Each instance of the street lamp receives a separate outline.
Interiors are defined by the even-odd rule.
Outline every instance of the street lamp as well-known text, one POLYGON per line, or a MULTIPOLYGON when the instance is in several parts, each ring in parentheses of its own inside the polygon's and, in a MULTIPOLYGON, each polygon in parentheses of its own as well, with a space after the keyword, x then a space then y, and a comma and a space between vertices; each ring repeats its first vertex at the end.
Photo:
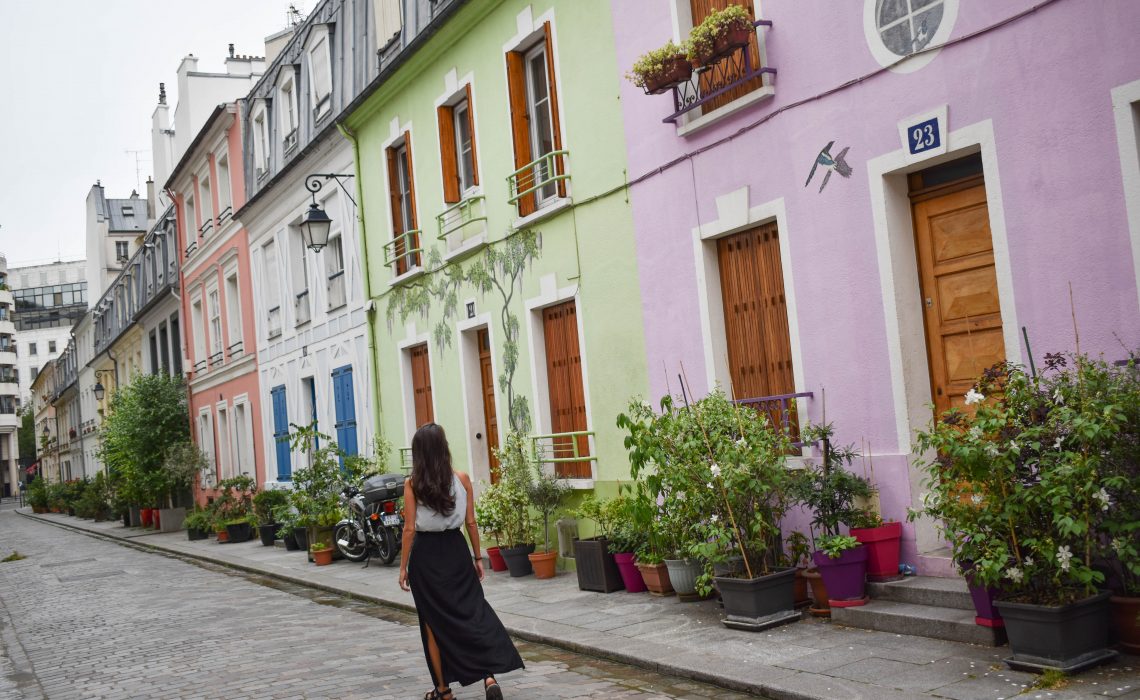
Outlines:
POLYGON ((301 222, 301 229, 306 246, 315 252, 322 250, 327 244, 332 220, 316 201, 316 194, 330 178, 335 180, 355 207, 355 201, 342 183, 341 178, 354 177, 350 174, 319 173, 310 175, 305 179, 305 187, 311 193, 312 201, 301 222))
POLYGON ((102 375, 111 373, 111 370, 96 370, 95 374, 97 381, 93 388, 93 392, 95 397, 98 402, 102 402, 106 393, 105 388, 101 381, 102 375))

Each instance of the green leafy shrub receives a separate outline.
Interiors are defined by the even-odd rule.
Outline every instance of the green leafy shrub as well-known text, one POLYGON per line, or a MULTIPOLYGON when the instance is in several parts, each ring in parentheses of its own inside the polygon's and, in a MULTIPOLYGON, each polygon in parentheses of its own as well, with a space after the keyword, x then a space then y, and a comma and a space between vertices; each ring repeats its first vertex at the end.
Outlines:
POLYGON ((281 489, 267 489, 258 492, 252 499, 253 510, 259 525, 269 525, 277 522, 274 518, 278 509, 288 505, 289 499, 288 491, 281 489))

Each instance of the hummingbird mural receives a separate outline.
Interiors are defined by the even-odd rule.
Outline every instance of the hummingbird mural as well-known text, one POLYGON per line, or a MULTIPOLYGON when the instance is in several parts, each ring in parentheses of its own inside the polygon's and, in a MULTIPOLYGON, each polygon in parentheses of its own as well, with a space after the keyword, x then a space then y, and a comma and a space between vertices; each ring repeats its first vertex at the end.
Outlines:
POLYGON ((822 165, 825 171, 819 190, 820 194, 826 185, 833 171, 845 178, 851 177, 852 169, 844 159, 850 147, 843 148, 835 157, 830 154, 830 150, 835 142, 831 140, 817 155, 806 182, 805 187, 810 183, 815 174, 818 167, 822 165))

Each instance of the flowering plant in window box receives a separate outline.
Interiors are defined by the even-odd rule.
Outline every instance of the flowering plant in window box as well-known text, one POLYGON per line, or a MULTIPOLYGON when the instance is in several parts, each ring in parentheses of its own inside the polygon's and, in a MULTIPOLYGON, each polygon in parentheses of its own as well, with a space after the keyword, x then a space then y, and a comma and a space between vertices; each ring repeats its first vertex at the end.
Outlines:
POLYGON ((743 6, 733 4, 721 10, 714 10, 697 26, 691 31, 687 44, 690 58, 702 65, 707 65, 736 50, 747 45, 754 29, 751 17, 743 6))
POLYGON ((926 471, 924 507, 911 514, 936 517, 952 545, 956 561, 972 563, 969 574, 978 584, 1001 588, 997 605, 1010 636, 1013 666, 1076 670, 1113 655, 1106 650, 1110 592, 1103 591, 1106 567, 1126 582, 1140 574, 1140 565, 1125 547, 1112 547, 1125 526, 1134 538, 1140 451, 1140 383, 1133 363, 1122 369, 1085 356, 1050 354, 1041 374, 1005 362, 990 369, 967 395, 965 409, 952 408, 917 436, 920 450, 939 456, 922 464, 926 471), (1052 637, 1066 642, 1053 648, 1044 643, 1052 637))
POLYGON ((626 76, 635 85, 644 89, 647 94, 660 94, 691 78, 693 67, 685 48, 670 41, 664 46, 646 53, 639 57, 626 76))

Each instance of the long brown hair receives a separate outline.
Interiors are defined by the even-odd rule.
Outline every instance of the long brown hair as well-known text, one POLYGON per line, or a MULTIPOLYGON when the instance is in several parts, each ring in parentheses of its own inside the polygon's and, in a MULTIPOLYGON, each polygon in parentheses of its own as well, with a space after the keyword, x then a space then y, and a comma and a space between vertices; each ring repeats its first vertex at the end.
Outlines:
POLYGON ((412 455, 413 467, 411 477, 413 491, 417 501, 443 516, 450 516, 455 508, 455 497, 452 491, 453 473, 451 456, 445 433, 442 427, 434 423, 427 423, 417 430, 412 441, 412 455))

